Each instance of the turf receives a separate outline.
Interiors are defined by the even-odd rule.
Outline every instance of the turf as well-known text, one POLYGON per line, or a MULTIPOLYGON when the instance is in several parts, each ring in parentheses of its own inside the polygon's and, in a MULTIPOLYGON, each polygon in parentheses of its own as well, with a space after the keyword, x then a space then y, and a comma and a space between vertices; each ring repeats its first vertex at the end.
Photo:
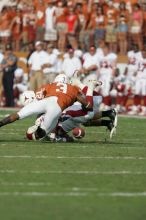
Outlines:
MULTIPOLYGON (((146 219, 146 140, 145 136, 146 124, 146 119, 126 118, 120 117, 116 136, 110 141, 108 138, 108 134, 104 128, 100 128, 94 127, 86 129, 86 134, 85 138, 74 143, 62 143, 34 142, 25 140, 25 132, 28 126, 32 125, 33 119, 28 119, 11 124, 0 129, 0 219, 5 220, 86 220, 142 220, 146 219)), ((9 112, 1 111, 1 118, 9 112)))

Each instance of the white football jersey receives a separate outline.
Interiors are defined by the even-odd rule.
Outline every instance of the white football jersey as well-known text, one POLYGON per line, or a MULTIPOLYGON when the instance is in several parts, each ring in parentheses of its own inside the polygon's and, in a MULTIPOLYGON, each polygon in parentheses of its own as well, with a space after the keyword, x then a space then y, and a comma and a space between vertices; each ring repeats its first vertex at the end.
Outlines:
POLYGON ((129 51, 127 54, 128 58, 128 62, 127 69, 128 70, 127 73, 127 77, 132 77, 138 70, 140 64, 143 59, 142 57, 142 53, 140 52, 129 51))
POLYGON ((117 55, 113 53, 109 53, 108 55, 100 57, 99 60, 99 71, 101 76, 106 76, 104 77, 108 76, 111 77, 113 72, 113 68, 115 68, 115 66, 117 59, 117 55))
POLYGON ((109 53, 108 55, 99 57, 99 65, 100 69, 105 68, 112 68, 113 67, 113 63, 115 63, 117 59, 117 55, 113 53, 109 53))
POLYGON ((137 78, 139 78, 146 79, 146 59, 143 58, 141 61, 140 63, 139 61, 137 73, 137 78))
POLYGON ((99 65, 98 61, 98 57, 96 53, 93 55, 92 55, 89 53, 85 53, 83 56, 83 61, 84 59, 83 66, 84 68, 88 68, 92 65, 97 65, 98 66, 99 65))

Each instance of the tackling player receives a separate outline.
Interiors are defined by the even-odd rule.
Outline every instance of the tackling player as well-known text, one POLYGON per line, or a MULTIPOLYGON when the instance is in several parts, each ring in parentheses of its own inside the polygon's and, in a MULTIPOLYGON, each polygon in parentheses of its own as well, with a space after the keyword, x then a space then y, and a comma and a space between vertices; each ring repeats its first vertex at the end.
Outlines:
MULTIPOLYGON (((77 84, 86 96, 86 97, 92 106, 92 102, 93 104, 93 111, 83 110, 81 105, 78 101, 71 106, 65 109, 59 119, 59 122, 53 134, 50 135, 52 141, 59 141, 72 142, 73 138, 69 136, 68 135, 67 133, 71 131, 73 128, 78 127, 82 124, 86 126, 106 126, 110 132, 110 138, 112 138, 113 132, 114 132, 117 125, 117 115, 115 110, 113 109, 106 111, 99 112, 99 107, 102 101, 102 97, 101 96, 97 96, 97 94, 94 90, 95 85, 101 85, 101 83, 96 81, 90 81, 88 82, 88 86, 86 86, 80 82, 81 81, 76 78, 74 78, 72 83, 77 84), (110 119, 111 120, 104 119, 100 119, 104 117, 109 117, 110 119)), ((27 135, 28 139, 33 139, 33 130, 35 126, 39 126, 43 121, 44 119, 44 115, 43 115, 37 119, 34 126, 30 127, 27 132, 27 135)))
POLYGON ((25 118, 34 114, 44 114, 44 120, 38 128, 36 129, 35 134, 36 139, 40 139, 43 138, 55 128, 57 124, 58 120, 61 115, 63 110, 70 106, 76 101, 80 102, 83 105, 84 109, 92 110, 92 107, 90 103, 86 99, 83 95, 79 87, 71 85, 68 83, 68 79, 66 75, 62 74, 59 74, 55 79, 54 83, 50 84, 48 84, 42 88, 38 94, 40 96, 36 98, 41 98, 41 100, 37 100, 30 103, 22 108, 19 112, 12 114, 9 116, 5 118, 0 121, 0 127, 4 126, 17 120, 25 118))

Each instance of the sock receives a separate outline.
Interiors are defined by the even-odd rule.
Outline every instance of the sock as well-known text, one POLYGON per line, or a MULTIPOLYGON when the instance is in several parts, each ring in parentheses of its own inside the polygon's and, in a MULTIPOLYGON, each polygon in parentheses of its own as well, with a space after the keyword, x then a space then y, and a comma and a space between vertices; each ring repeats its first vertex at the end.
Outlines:
POLYGON ((144 106, 146 107, 146 96, 143 97, 144 106))
POLYGON ((101 126, 108 126, 110 121, 111 120, 101 120, 101 126))
POLYGON ((124 96, 123 97, 123 106, 126 106, 128 100, 128 96, 126 95, 124 96))
POLYGON ((108 126, 110 121, 111 120, 102 120, 104 119, 101 120, 97 119, 99 120, 89 121, 85 123, 84 124, 85 127, 92 126, 108 126))
POLYGON ((57 135, 62 136, 66 134, 66 130, 65 132, 64 129, 60 126, 58 126, 56 131, 57 135))
POLYGON ((110 115, 112 110, 108 110, 106 111, 102 111, 102 117, 108 117, 109 115, 109 113, 110 115))
POLYGON ((139 105, 140 105, 141 100, 141 96, 137 95, 135 95, 134 98, 134 105, 138 106, 139 105))
POLYGON ((108 106, 112 105, 111 104, 111 97, 110 96, 107 96, 103 97, 103 103, 108 106))
POLYGON ((0 121, 0 127, 1 127, 9 123, 11 123, 11 117, 9 116, 5 118, 0 121))

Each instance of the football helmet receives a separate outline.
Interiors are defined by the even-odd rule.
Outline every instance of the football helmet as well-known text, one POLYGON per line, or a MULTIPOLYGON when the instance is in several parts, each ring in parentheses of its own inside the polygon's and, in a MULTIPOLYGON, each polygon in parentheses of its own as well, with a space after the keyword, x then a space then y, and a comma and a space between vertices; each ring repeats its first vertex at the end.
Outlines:
POLYGON ((62 73, 58 75, 57 75, 54 81, 55 82, 64 83, 68 83, 69 81, 68 77, 64 74, 62 73))

